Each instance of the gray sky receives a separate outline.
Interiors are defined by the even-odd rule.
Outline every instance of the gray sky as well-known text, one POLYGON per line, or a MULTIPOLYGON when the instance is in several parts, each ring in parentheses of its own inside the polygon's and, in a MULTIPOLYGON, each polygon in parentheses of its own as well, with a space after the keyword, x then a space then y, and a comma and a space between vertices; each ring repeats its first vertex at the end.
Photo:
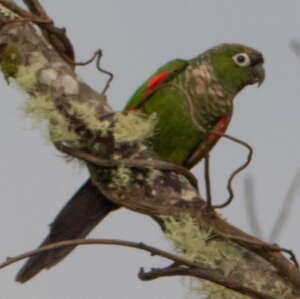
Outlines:
MULTIPOLYGON (((239 42, 264 52, 267 79, 261 88, 248 87, 236 98, 234 115, 228 133, 249 142, 254 148, 255 154, 252 164, 235 182, 235 199, 231 206, 222 212, 230 222, 249 232, 246 216, 243 188, 245 175, 252 175, 255 182, 255 199, 257 203, 257 212, 263 232, 267 238, 284 199, 288 188, 299 167, 300 161, 299 123, 300 61, 291 50, 289 44, 292 39, 300 38, 300 2, 296 0, 284 1, 277 0, 267 1, 174 0, 152 1, 141 0, 119 1, 106 0, 96 1, 42 1, 58 25, 66 27, 76 50, 78 60, 84 60, 100 47, 104 52, 103 66, 114 72, 115 78, 108 93, 109 102, 115 109, 120 110, 137 87, 162 64, 173 58, 190 58, 221 42, 239 42)), ((49 231, 47 226, 72 194, 87 177, 87 172, 76 163, 67 164, 46 140, 39 130, 31 130, 32 122, 24 117, 21 108, 26 98, 17 88, 7 87, 5 81, 1 79, 1 161, 0 191, 2 206, 0 213, 1 240, 0 255, 2 259, 36 247, 49 231)), ((183 298, 186 291, 181 280, 177 278, 166 278, 151 282, 140 282, 136 276, 140 266, 148 267, 166 264, 144 253, 129 249, 111 247, 87 246, 75 250, 71 256, 50 271, 44 271, 26 285, 14 283, 14 277, 21 263, 0 271, 1 291, 0 298, 48 299, 117 298, 128 299, 137 298, 152 299, 183 298)), ((112 215, 93 231, 91 237, 119 238, 144 242, 169 250, 173 249, 156 225, 146 217, 123 210, 112 215)), ((222 202, 227 196, 225 188, 228 174, 245 159, 246 151, 226 141, 222 141, 212 153, 213 193, 215 202, 222 202)), ((300 201, 296 201, 280 239, 280 246, 293 249, 300 258, 298 233, 300 201)), ((103 88, 102 74, 97 73, 93 65, 79 70, 81 77, 99 91, 103 88)), ((193 170, 198 177, 202 177, 202 169, 200 165, 193 170)))

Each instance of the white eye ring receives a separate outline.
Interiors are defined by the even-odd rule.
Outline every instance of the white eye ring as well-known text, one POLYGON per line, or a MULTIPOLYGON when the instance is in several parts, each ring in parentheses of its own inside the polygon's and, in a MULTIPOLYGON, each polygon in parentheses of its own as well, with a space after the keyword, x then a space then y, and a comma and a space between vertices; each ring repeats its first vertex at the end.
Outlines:
POLYGON ((244 67, 248 67, 250 65, 251 61, 249 55, 246 53, 239 53, 235 55, 232 58, 235 63, 239 66, 244 67))

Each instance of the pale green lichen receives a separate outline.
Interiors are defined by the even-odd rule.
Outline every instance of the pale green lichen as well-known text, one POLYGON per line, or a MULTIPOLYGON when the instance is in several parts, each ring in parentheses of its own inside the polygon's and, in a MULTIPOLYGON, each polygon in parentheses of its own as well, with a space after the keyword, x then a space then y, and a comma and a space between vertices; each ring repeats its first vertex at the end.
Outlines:
POLYGON ((138 146, 138 151, 141 152, 142 152, 148 149, 148 147, 144 144, 140 143, 138 146))
POLYGON ((182 217, 179 221, 171 217, 163 217, 164 225, 166 229, 166 237, 173 242, 180 255, 191 261, 198 262, 206 265, 212 268, 216 268, 224 258, 228 255, 234 256, 234 258, 238 263, 239 255, 236 249, 228 243, 218 242, 214 239, 214 235, 212 232, 201 229, 198 226, 190 216, 182 217))
POLYGON ((96 102, 87 100, 85 103, 73 102, 72 103, 72 108, 73 112, 86 126, 89 130, 97 134, 100 133, 101 136, 106 136, 108 132, 110 126, 110 122, 106 120, 102 121, 100 121, 98 117, 96 115, 96 102))
POLYGON ((288 288, 286 284, 281 280, 277 280, 274 285, 274 289, 280 294, 280 298, 284 299, 285 298, 289 298, 292 294, 292 288, 288 288))
POLYGON ((160 175, 161 177, 161 171, 160 171, 156 169, 149 169, 148 172, 147 181, 151 186, 154 183, 155 179, 159 177, 160 175))
MULTIPOLYGON (((102 156, 106 154, 107 154, 106 148, 105 144, 96 142, 97 143, 92 144, 92 148, 91 149, 93 154, 97 156, 102 156)), ((83 144, 84 146, 87 144, 83 144)))
POLYGON ((70 143, 74 146, 79 146, 80 144, 80 136, 72 129, 68 120, 58 111, 54 111, 54 112, 51 116, 51 121, 50 119, 49 125, 50 137, 52 142, 65 142, 70 143))
MULTIPOLYGON (((14 77, 17 84, 23 90, 31 96, 24 108, 25 114, 32 116, 36 123, 35 128, 41 120, 48 120, 50 135, 50 140, 54 142, 61 141, 72 143, 74 145, 79 145, 80 137, 75 131, 70 122, 57 108, 54 103, 54 100, 49 93, 45 93, 38 91, 38 86, 39 82, 50 83, 56 80, 57 74, 47 68, 48 62, 46 58, 39 52, 33 52, 29 58, 28 65, 19 65, 18 55, 11 47, 7 47, 3 53, 2 67, 6 78, 14 77), (46 75, 43 71, 47 71, 46 75), (47 79, 45 82, 45 75, 47 79)), ((110 125, 110 121, 99 121, 96 115, 97 102, 92 100, 84 103, 73 101, 67 113, 75 116, 84 123, 88 130, 97 135, 106 136, 110 125)), ((72 90, 75 90, 72 82, 76 82, 71 76, 66 82, 72 84, 72 90)))
POLYGON ((26 103, 24 107, 25 114, 31 116, 36 122, 36 128, 37 124, 44 120, 48 121, 50 136, 50 141, 55 142, 62 141, 71 143, 74 145, 78 145, 80 137, 72 128, 68 119, 58 110, 53 101, 53 99, 49 94, 35 91, 38 83, 38 76, 40 71, 47 66, 47 60, 40 52, 33 52, 30 57, 28 65, 21 65, 18 69, 15 78, 16 83, 26 92, 30 93, 31 97, 26 103))
MULTIPOLYGON (((182 216, 179 221, 171 217, 161 217, 163 221, 163 225, 167 238, 172 241, 179 255, 186 259, 206 266, 212 269, 217 269, 221 270, 224 277, 229 277, 239 275, 236 270, 241 262, 243 253, 232 244, 227 241, 223 241, 215 236, 212 232, 201 229, 190 216, 182 216)), ((198 296, 202 298, 213 299, 244 299, 249 297, 214 283, 200 280, 200 284, 196 287, 190 287, 191 292, 197 292, 198 296)), ((288 298, 290 291, 282 281, 278 280, 273 286, 272 293, 277 294, 277 298, 288 298)), ((250 276, 252 287, 259 291, 265 291, 266 281, 262 278, 255 280, 250 276)), ((245 281, 247 281, 246 272, 245 275, 245 281)))
MULTIPOLYGON (((55 106, 51 97, 47 95, 39 93, 35 93, 26 103, 24 109, 26 115, 30 115, 38 123, 43 120, 49 120, 50 137, 51 141, 55 142, 60 141, 71 142, 75 145, 78 145, 80 137, 72 128, 68 119, 59 112, 55 106)), ((80 103, 72 102, 72 106, 67 113, 75 115, 82 121, 90 131, 96 135, 100 133, 103 137, 107 134, 110 123, 107 121, 100 121, 96 118, 95 113, 94 105, 86 103, 80 103)))
POLYGON ((153 136, 157 122, 157 117, 155 113, 148 116, 140 112, 132 112, 128 113, 119 113, 115 114, 114 118, 116 122, 115 126, 113 130, 113 133, 116 143, 121 143, 125 142, 127 143, 131 143, 144 140, 153 136))
POLYGON ((73 131, 68 120, 57 110, 50 96, 44 95, 46 94, 37 93, 32 97, 25 103, 24 108, 25 115, 31 116, 31 117, 35 122, 35 128, 39 128, 42 121, 47 120, 49 121, 49 125, 50 137, 51 141, 56 142, 61 141, 68 142, 72 142, 73 144, 77 144, 79 140, 79 136, 73 131))
POLYGON ((18 50, 15 47, 11 46, 6 46, 2 53, 1 54, 1 61, 0 65, 6 81, 9 83, 9 78, 15 78, 17 74, 18 70, 20 66, 21 60, 18 50))
MULTIPOLYGON (((253 280, 253 273, 249 271, 244 273, 244 279, 247 283, 247 281, 251 281, 251 282, 253 285, 250 285, 250 289, 254 285, 255 286, 255 290, 264 292, 266 282, 264 278, 256 279, 258 280, 253 280)), ((249 285, 246 283, 245 283, 244 287, 249 287, 249 285)), ((263 276, 266 277, 266 275, 263 276)))
POLYGON ((17 84, 26 92, 31 92, 36 86, 38 78, 37 77, 39 71, 47 65, 47 61, 46 59, 41 53, 37 52, 33 52, 31 55, 29 65, 21 65, 18 69, 15 79, 17 84))
POLYGON ((0 13, 6 17, 8 17, 10 19, 14 19, 18 18, 18 15, 16 14, 12 11, 1 4, 0 5, 0 13))
POLYGON ((125 167, 120 167, 112 171, 112 184, 117 187, 128 187, 129 184, 131 180, 131 173, 132 173, 130 169, 125 167))
POLYGON ((198 298, 207 299, 246 299, 251 297, 244 295, 230 289, 226 288, 222 286, 205 280, 188 277, 188 278, 181 279, 187 291, 184 297, 187 299, 194 299, 198 298))
POLYGON ((50 97, 44 94, 35 94, 35 96, 31 98, 25 103, 24 108, 25 115, 28 115, 32 117, 37 121, 40 122, 38 121, 46 120, 51 118, 51 114, 55 111, 55 106, 53 102, 50 97))
POLYGON ((114 160, 118 160, 122 158, 122 156, 118 154, 114 153, 112 156, 113 161, 114 160))
POLYGON ((200 298, 211 299, 245 299, 249 298, 250 299, 251 297, 244 295, 224 287, 214 283, 206 281, 202 280, 204 281, 201 281, 201 286, 192 288, 191 291, 196 293, 201 296, 201 295, 206 297, 202 297, 200 298))

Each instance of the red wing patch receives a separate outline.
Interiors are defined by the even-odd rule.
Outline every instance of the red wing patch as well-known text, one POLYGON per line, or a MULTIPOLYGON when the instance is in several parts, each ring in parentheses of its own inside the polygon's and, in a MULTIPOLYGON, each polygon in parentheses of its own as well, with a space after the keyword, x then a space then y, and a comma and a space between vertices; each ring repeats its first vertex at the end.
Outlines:
POLYGON ((167 77, 170 73, 171 72, 165 71, 167 72, 163 72, 150 79, 147 85, 147 92, 153 92, 167 77))
MULTIPOLYGON (((220 133, 224 133, 227 127, 229 120, 228 116, 226 115, 224 116, 223 116, 217 124, 215 130, 216 132, 220 133)), ((216 142, 221 136, 217 134, 212 133, 209 137, 209 143, 216 142)))
POLYGON ((132 106, 127 110, 129 111, 133 111, 145 101, 149 95, 155 91, 160 85, 169 75, 171 72, 166 71, 159 74, 150 79, 148 83, 147 84, 147 88, 140 103, 136 106, 132 106))
POLYGON ((159 74, 150 79, 147 85, 147 89, 144 96, 144 100, 146 98, 159 87, 164 80, 169 76, 170 72, 166 71, 159 74))
MULTIPOLYGON (((226 115, 224 115, 219 121, 216 126, 215 129, 216 132, 221 133, 223 134, 226 130, 227 126, 229 122, 229 117, 226 115)), ((213 133, 209 135, 208 140, 208 145, 209 147, 213 144, 217 142, 220 138, 221 136, 217 134, 213 133)), ((197 151, 197 155, 198 155, 202 154, 205 150, 205 145, 201 145, 197 151)))
POLYGON ((136 106, 132 106, 128 109, 126 110, 128 111, 134 111, 136 108, 136 106))

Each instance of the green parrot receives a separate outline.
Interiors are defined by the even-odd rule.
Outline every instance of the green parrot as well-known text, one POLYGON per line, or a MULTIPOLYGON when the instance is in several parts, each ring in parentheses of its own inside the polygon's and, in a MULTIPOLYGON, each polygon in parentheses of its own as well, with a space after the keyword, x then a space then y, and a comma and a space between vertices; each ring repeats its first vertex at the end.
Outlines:
MULTIPOLYGON (((125 107, 125 111, 139 110, 149 115, 155 112, 158 118, 156 133, 151 139, 154 151, 163 158, 171 162, 189 169, 199 162, 216 143, 220 136, 214 132, 224 133, 230 121, 233 110, 233 99, 245 86, 257 83, 260 87, 265 77, 263 65, 264 60, 261 53, 244 45, 236 44, 221 44, 190 60, 176 59, 166 64, 150 77, 134 94, 125 107)), ((110 201, 88 180, 77 192, 64 207, 51 225, 49 234, 41 246, 60 241, 86 237, 89 232, 108 214, 120 207, 110 201)), ((70 246, 45 252, 30 258, 18 273, 16 280, 23 283, 29 280, 43 269, 53 267, 72 251, 76 247, 70 246)))

